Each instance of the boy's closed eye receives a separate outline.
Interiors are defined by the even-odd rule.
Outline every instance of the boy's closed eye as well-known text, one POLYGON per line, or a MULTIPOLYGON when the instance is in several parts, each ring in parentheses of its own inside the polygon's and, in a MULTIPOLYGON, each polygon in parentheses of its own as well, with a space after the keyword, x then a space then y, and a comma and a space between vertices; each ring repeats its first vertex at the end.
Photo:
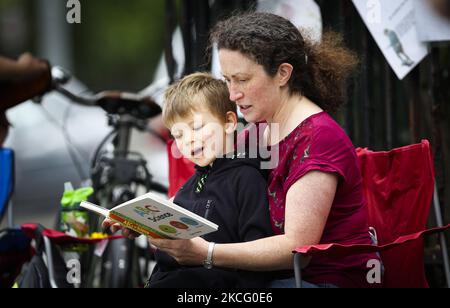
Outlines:
POLYGON ((202 129, 203 127, 203 125, 197 125, 199 126, 194 126, 193 129, 194 131, 198 131, 202 129))
POLYGON ((183 137, 183 136, 182 132, 176 131, 178 132, 172 132, 171 134, 174 139, 179 139, 183 137))

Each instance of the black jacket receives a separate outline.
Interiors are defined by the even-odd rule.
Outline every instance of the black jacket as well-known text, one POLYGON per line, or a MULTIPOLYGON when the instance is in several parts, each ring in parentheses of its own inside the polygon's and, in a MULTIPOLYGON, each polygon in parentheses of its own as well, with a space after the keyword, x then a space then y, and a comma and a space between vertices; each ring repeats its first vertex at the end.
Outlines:
MULTIPOLYGON (((219 230, 204 236, 204 240, 220 243, 234 243, 251 241, 273 235, 270 220, 267 196, 267 186, 266 177, 260 170, 260 161, 255 159, 239 158, 235 159, 221 158, 215 161, 212 167, 196 167, 196 174, 189 179, 176 195, 175 203, 219 225, 219 230)), ((157 251, 156 256, 157 265, 149 283, 149 287, 185 287, 201 288, 264 287, 272 277, 272 273, 261 273, 219 268, 215 267, 209 270, 199 266, 195 267, 182 267, 172 258, 163 252, 157 251)))

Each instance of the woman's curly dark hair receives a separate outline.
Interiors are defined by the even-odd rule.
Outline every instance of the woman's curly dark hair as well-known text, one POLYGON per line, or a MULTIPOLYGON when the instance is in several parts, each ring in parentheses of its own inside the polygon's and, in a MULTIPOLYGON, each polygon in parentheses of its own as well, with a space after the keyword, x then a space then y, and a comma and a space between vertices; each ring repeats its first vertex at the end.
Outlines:
POLYGON ((219 49, 227 49, 240 52, 264 67, 265 71, 271 76, 275 76, 281 64, 288 63, 294 67, 293 74, 289 82, 290 93, 303 95, 312 100, 327 112, 335 112, 346 100, 347 81, 358 64, 358 58, 354 53, 345 47, 342 36, 333 32, 328 32, 324 34, 320 42, 316 43, 302 35, 300 31, 289 21, 279 16, 268 13, 253 12, 233 16, 216 24, 211 33, 211 44, 216 43, 219 49))

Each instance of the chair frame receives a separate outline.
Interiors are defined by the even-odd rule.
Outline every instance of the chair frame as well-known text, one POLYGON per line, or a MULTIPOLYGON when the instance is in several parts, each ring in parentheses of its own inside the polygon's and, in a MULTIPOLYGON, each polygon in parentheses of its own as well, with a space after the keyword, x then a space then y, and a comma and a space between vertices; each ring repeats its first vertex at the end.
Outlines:
MULTIPOLYGON (((445 275, 447 284, 447 288, 450 288, 450 266, 448 253, 448 249, 446 239, 444 232, 440 232, 439 236, 440 238, 440 243, 443 261, 445 275)), ((437 226, 441 228, 444 227, 443 219, 441 213, 441 209, 436 182, 435 185, 433 198, 433 202, 435 215, 437 226)))

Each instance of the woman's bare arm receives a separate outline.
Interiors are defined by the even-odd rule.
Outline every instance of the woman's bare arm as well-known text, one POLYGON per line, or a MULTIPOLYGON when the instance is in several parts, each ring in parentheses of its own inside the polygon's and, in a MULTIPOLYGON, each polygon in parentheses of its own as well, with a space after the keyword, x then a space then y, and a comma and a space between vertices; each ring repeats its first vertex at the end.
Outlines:
MULTIPOLYGON (((263 271, 291 269, 293 265, 293 256, 292 251, 297 247, 319 243, 334 199, 338 181, 337 175, 315 171, 304 176, 293 185, 288 192, 286 202, 285 234, 257 240, 252 242, 231 244, 217 244, 214 249, 213 262, 215 266, 257 271, 263 271)), ((190 241, 150 240, 155 246, 173 256, 180 264, 193 265, 200 265, 207 256, 208 242, 198 238, 190 241)))

